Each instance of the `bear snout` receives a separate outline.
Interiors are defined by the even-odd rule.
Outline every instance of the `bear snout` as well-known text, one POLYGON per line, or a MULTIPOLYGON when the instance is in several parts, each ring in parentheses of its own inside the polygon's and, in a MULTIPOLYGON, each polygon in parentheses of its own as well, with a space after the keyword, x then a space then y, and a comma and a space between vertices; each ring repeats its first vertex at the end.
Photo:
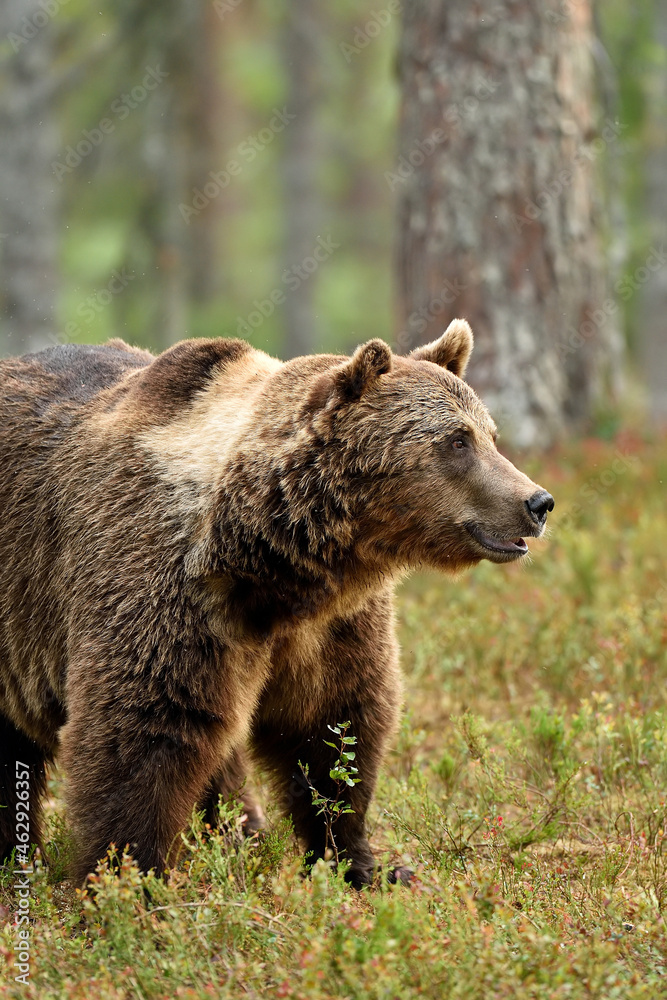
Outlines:
POLYGON ((525 501, 529 516, 538 526, 542 527, 546 522, 547 514, 553 510, 555 505, 554 498, 545 490, 539 490, 531 498, 525 501))

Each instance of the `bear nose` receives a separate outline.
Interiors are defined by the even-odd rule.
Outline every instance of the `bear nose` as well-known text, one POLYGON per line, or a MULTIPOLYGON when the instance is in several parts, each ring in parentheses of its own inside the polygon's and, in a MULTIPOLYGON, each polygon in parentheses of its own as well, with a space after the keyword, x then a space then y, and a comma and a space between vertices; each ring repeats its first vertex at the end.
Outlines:
POLYGON ((533 520, 540 524, 546 520, 547 513, 552 511, 555 505, 553 497, 546 490, 540 490, 529 499, 526 503, 529 513, 533 520))

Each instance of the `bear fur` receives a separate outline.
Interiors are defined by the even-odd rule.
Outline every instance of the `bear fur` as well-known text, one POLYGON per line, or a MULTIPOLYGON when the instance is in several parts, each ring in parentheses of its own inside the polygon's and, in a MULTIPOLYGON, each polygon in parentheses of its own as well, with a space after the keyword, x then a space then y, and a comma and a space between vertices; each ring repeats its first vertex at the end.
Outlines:
POLYGON ((262 816, 245 783, 248 754, 272 777, 277 796, 311 862, 325 854, 325 829, 299 765, 308 763, 310 781, 323 796, 332 793, 329 725, 349 720, 356 743, 359 784, 345 790, 352 811, 336 820, 336 846, 350 864, 349 878, 357 887, 373 880, 374 864, 365 829, 365 815, 386 750, 396 728, 401 693, 393 604, 394 581, 405 570, 422 564, 455 571, 487 558, 500 562, 522 557, 527 547, 520 536, 541 534, 551 499, 496 451, 494 422, 462 378, 473 341, 467 322, 457 319, 439 340, 401 358, 376 339, 348 356, 319 355, 282 363, 238 340, 185 340, 157 357, 116 340, 100 347, 65 345, 0 363, 0 556, 0 796, 0 858, 15 846, 16 761, 30 766, 30 839, 38 843, 47 764, 58 755, 66 770, 68 811, 76 839, 75 879, 82 882, 111 844, 129 847, 141 869, 163 871, 173 860, 173 846, 197 805, 213 820, 219 795, 242 794, 249 828, 260 826, 262 816))

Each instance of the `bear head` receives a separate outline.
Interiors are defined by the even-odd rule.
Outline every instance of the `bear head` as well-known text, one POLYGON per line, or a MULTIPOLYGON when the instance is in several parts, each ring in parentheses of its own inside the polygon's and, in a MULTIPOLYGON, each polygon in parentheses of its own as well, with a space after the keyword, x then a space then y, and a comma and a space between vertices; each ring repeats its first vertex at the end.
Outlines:
POLYGON ((425 564, 441 569, 459 569, 485 559, 495 562, 509 562, 523 558, 528 552, 526 537, 539 537, 545 530, 547 513, 554 508, 553 498, 496 450, 496 427, 483 403, 463 379, 473 344, 472 332, 466 320, 456 319, 438 340, 416 349, 408 357, 396 356, 382 340, 372 340, 358 348, 352 357, 318 375, 303 408, 321 455, 330 455, 330 467, 338 470, 331 478, 345 484, 364 547, 370 554, 374 549, 382 559, 410 565, 425 564))

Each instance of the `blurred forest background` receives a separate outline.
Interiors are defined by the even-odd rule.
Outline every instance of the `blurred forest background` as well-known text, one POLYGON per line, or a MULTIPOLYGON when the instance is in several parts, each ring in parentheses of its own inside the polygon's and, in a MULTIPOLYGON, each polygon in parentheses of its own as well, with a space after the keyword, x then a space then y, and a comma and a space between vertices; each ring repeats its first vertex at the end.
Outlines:
POLYGON ((99 0, 3 0, 0 10, 0 352, 14 354, 64 342, 98 342, 115 335, 158 351, 187 336, 239 336, 281 357, 316 351, 346 351, 377 335, 402 352, 435 336, 458 314, 471 320, 477 344, 470 376, 514 445, 544 444, 578 430, 612 431, 628 387, 644 384, 652 422, 667 421, 667 4, 662 0, 549 0, 530 5, 514 0, 460 5, 444 0, 167 0, 99 0))

